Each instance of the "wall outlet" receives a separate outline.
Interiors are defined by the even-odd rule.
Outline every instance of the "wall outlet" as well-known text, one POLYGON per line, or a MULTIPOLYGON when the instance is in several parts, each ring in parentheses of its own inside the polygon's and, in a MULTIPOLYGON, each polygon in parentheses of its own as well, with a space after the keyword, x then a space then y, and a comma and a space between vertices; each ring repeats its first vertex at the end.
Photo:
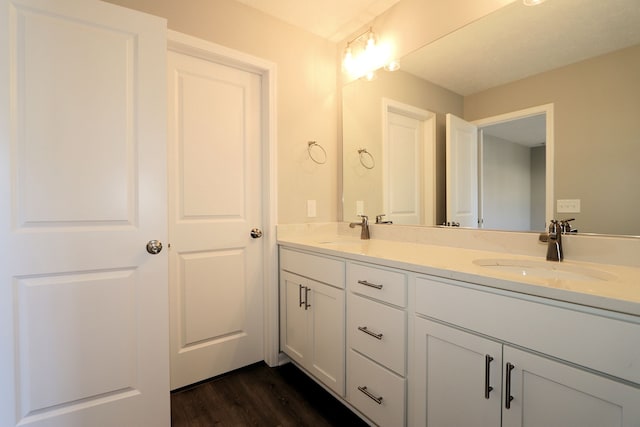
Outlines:
POLYGON ((556 209, 558 213, 580 213, 580 199, 557 199, 557 207, 556 209))
POLYGON ((312 217, 316 217, 317 215, 316 204, 316 200, 307 200, 307 216, 311 218, 312 217))
POLYGON ((360 200, 356 201, 356 215, 364 215, 364 201, 360 200))

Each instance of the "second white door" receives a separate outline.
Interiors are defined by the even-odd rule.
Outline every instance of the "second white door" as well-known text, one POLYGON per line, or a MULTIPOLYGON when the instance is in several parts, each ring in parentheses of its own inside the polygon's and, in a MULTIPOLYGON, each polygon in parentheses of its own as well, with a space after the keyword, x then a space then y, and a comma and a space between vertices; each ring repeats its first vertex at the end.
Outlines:
POLYGON ((261 227, 262 213, 261 158, 261 75, 217 63, 211 60, 170 51, 168 57, 169 129, 169 191, 170 287, 171 388, 175 389, 259 361, 263 359, 263 240, 251 236, 251 229, 261 227))

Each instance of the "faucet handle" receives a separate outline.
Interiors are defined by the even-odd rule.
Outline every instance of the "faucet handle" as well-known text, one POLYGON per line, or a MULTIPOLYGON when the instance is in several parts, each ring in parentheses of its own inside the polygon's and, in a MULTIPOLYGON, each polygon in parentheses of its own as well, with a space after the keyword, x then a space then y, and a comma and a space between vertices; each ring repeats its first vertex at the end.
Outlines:
POLYGON ((381 223, 383 218, 386 215, 384 214, 378 214, 380 215, 376 215, 376 224, 377 224, 381 223))
POLYGON ((570 233, 573 231, 572 227, 570 223, 570 222, 575 220, 575 218, 571 218, 569 219, 559 220, 560 225, 560 229, 563 234, 570 233))
POLYGON ((362 218, 362 223, 364 224, 368 224, 368 216, 363 214, 361 215, 357 215, 362 218))

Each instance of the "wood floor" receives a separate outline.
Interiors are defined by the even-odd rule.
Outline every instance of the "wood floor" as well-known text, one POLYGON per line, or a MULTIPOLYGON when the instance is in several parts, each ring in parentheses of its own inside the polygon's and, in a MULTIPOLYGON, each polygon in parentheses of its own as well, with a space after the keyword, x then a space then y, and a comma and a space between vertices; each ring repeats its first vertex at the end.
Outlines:
POLYGON ((171 395, 171 415, 173 427, 244 426, 342 426, 356 427, 368 425, 293 365, 289 364, 275 368, 269 368, 265 363, 258 363, 207 381, 175 391, 171 395))

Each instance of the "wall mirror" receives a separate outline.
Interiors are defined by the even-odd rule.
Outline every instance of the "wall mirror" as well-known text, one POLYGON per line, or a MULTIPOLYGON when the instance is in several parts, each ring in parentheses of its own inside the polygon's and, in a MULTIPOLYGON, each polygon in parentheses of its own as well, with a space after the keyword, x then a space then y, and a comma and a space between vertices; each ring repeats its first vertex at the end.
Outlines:
MULTIPOLYGON (((545 165, 553 179, 546 184, 552 197, 543 207, 539 197, 531 194, 529 212, 539 219, 541 210, 554 218, 573 218, 579 233, 589 233, 640 236, 640 223, 636 220, 640 207, 640 72, 640 10, 636 0, 548 0, 539 6, 528 7, 517 1, 431 43, 401 59, 401 70, 392 73, 381 71, 373 81, 357 80, 343 85, 343 219, 349 221, 361 212, 371 215, 388 214, 390 209, 413 211, 412 220, 424 225, 436 225, 446 221, 446 114, 451 114, 473 123, 538 106, 553 105, 552 114, 553 147, 545 165), (427 113, 416 126, 393 125, 389 118, 389 104, 427 113), (405 147, 392 159, 384 141, 393 132, 402 135, 405 147), (366 149, 375 160, 375 167, 370 169, 360 166, 358 150, 366 149), (388 190, 394 186, 406 189, 396 206, 388 190), (390 165, 403 172, 401 184, 393 183, 390 165)), ((530 142, 529 159, 540 158, 534 151, 547 141, 530 142)), ((486 224, 488 229, 510 229, 499 221, 486 224)), ((496 169, 492 180, 508 182, 511 175, 498 175, 496 169)), ((507 160, 498 158, 494 163, 508 170, 507 160)), ((539 221, 529 230, 539 230, 539 221)), ((512 229, 525 230, 527 226, 518 226, 512 229)), ((492 209, 484 202, 484 212, 492 209)))

